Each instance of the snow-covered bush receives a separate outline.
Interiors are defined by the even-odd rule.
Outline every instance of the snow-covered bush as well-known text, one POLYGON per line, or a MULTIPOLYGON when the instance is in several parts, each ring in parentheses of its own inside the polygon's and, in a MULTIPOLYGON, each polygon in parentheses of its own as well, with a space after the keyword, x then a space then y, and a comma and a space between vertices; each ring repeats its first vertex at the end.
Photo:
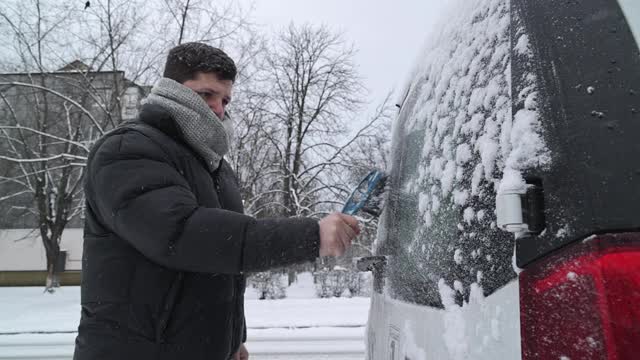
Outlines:
POLYGON ((249 283, 256 291, 260 300, 269 299, 282 299, 286 297, 286 282, 281 273, 269 271, 257 273, 250 276, 248 280, 249 283))
POLYGON ((347 286, 349 293, 351 297, 356 296, 360 296, 363 286, 363 279, 360 272, 356 271, 349 271, 347 278, 347 286))
POLYGON ((321 298, 336 297, 340 297, 348 287, 350 275, 350 271, 344 267, 336 266, 332 269, 324 268, 314 272, 314 277, 317 296, 321 298))

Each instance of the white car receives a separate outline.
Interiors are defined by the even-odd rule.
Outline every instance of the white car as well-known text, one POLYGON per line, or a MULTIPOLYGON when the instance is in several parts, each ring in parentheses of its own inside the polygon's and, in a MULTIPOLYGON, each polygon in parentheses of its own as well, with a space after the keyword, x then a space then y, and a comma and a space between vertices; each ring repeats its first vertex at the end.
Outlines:
POLYGON ((374 257, 361 259, 360 266, 374 271, 374 287, 367 331, 367 358, 372 360, 469 359, 640 359, 640 95, 640 0, 456 0, 430 39, 400 101, 392 138, 392 163, 374 257))

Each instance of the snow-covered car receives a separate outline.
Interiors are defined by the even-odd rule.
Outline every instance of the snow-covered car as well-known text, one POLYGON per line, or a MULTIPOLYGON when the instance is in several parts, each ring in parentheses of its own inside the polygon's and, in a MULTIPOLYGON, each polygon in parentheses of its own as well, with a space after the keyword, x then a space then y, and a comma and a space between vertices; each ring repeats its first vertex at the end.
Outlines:
POLYGON ((374 288, 366 335, 368 359, 414 360, 425 359, 636 359, 640 357, 640 86, 640 0, 456 0, 432 34, 400 100, 392 137, 392 162, 376 245, 376 257, 360 259, 360 266, 374 271, 374 288))

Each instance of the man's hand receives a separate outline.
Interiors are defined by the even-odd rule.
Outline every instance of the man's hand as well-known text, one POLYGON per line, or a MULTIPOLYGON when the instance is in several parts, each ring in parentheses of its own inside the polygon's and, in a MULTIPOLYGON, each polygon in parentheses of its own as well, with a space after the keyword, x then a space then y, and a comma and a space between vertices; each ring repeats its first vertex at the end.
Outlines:
POLYGON ((352 241, 360 232, 358 221, 354 217, 340 213, 332 213, 319 221, 320 229, 320 247, 319 254, 321 257, 326 256, 342 256, 350 246, 352 241))
POLYGON ((249 359, 249 355, 248 351, 245 346, 244 344, 245 343, 241 344, 237 352, 235 353, 231 359, 232 360, 247 360, 249 359))

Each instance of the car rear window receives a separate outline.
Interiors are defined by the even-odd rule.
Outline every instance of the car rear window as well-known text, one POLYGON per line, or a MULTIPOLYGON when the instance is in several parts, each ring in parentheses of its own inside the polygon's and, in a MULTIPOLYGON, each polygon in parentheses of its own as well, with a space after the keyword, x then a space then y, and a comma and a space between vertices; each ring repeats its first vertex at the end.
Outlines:
MULTIPOLYGON (((484 0, 472 2, 459 2, 420 59, 407 96, 395 125, 392 154, 393 166, 385 211, 382 216, 378 252, 390 255, 387 273, 389 293, 395 298, 414 303, 441 307, 442 303, 439 289, 444 285, 455 290, 459 301, 469 296, 473 284, 480 286, 486 296, 516 277, 512 264, 514 244, 512 235, 503 232, 496 227, 495 195, 507 163, 514 155, 514 140, 518 140, 512 116, 509 2, 504 0, 484 0)), ((526 101, 535 103, 535 88, 531 88, 519 94, 523 108, 526 101)), ((519 45, 523 53, 528 52, 525 36, 519 45)))

